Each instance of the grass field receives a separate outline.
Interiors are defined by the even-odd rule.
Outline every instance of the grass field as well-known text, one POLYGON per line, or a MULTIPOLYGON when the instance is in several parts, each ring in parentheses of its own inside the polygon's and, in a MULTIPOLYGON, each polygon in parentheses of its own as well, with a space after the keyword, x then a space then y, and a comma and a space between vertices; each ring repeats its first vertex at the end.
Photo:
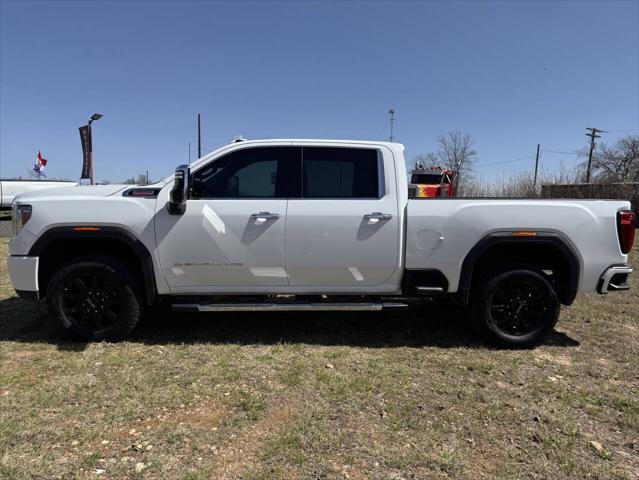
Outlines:
POLYGON ((202 316, 157 314, 140 327, 129 341, 116 344, 81 344, 68 342, 48 326, 43 310, 16 299, 6 274, 7 239, 0 239, 0 479, 42 478, 299 479, 552 478, 639 479, 639 286, 635 275, 630 293, 580 296, 576 304, 563 310, 558 328, 545 345, 530 352, 489 349, 469 335, 459 314, 434 308, 402 315, 342 314, 233 314, 202 316))

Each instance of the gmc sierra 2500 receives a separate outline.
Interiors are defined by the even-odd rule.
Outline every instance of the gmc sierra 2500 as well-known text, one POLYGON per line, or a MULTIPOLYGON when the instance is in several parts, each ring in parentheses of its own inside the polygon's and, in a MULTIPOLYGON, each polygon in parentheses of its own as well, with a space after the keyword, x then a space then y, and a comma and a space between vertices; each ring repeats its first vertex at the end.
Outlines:
POLYGON ((467 308, 473 329, 486 340, 499 345, 527 347, 537 345, 552 330, 558 318, 560 304, 570 305, 578 292, 606 292, 628 289, 627 277, 632 271, 626 260, 634 238, 634 215, 626 201, 441 198, 409 199, 402 145, 396 143, 316 140, 262 140, 231 143, 189 165, 181 165, 170 178, 151 186, 106 185, 63 188, 20 195, 14 202, 15 236, 10 245, 9 269, 14 288, 23 298, 46 299, 49 313, 74 338, 84 340, 117 340, 132 332, 145 308, 164 298, 178 311, 313 310, 364 310, 399 309, 434 295, 446 295, 467 308))

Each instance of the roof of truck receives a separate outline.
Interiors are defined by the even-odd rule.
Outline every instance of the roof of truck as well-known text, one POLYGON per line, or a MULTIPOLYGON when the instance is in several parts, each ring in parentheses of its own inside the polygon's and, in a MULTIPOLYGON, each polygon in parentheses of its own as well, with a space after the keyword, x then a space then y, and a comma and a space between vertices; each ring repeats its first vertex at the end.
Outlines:
POLYGON ((386 145, 404 148, 403 144, 396 142, 391 142, 379 140, 364 140, 342 139, 294 138, 277 138, 255 139, 236 138, 228 144, 223 146, 224 147, 236 144, 237 143, 266 143, 270 142, 277 143, 293 142, 312 143, 334 143, 377 144, 386 145))
MULTIPOLYGON (((240 136, 233 139, 230 143, 223 145, 216 149, 203 155, 189 164, 191 168, 196 167, 213 156, 217 155, 231 148, 236 147, 240 144, 244 145, 257 144, 266 144, 270 143, 277 144, 294 143, 323 144, 347 144, 378 145, 385 146, 392 150, 397 150, 404 151, 404 145, 400 143, 375 140, 361 140, 339 139, 317 139, 295 138, 278 138, 256 139, 245 139, 240 136)), ((173 178, 173 174, 156 183, 160 184, 165 183, 173 178)))
POLYGON ((345 144, 380 145, 388 147, 391 149, 399 149, 404 152, 404 145, 400 143, 375 140, 360 140, 338 139, 312 139, 290 138, 277 138, 275 139, 246 139, 236 140, 206 154, 191 163, 191 166, 199 165, 202 161, 220 153, 227 149, 238 146, 240 144, 244 145, 257 144, 279 143, 280 144, 285 143, 334 144, 345 144))

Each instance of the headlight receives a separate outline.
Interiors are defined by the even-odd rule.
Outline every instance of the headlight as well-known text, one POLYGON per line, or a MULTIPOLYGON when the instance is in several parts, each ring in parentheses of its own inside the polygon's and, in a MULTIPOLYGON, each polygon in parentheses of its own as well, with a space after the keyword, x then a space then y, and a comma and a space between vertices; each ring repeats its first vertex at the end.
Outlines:
POLYGON ((24 225, 26 224, 31 217, 32 213, 32 205, 17 204, 13 204, 12 209, 12 224, 13 236, 16 236, 24 225))

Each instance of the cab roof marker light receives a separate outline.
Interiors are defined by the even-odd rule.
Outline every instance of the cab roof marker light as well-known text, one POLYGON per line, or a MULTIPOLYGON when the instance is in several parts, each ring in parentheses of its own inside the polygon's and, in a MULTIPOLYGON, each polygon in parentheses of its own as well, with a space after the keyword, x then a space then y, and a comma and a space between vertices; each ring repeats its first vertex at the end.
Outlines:
POLYGON ((533 237, 537 236, 537 232, 533 231, 514 231, 510 234, 513 236, 520 237, 533 237))

